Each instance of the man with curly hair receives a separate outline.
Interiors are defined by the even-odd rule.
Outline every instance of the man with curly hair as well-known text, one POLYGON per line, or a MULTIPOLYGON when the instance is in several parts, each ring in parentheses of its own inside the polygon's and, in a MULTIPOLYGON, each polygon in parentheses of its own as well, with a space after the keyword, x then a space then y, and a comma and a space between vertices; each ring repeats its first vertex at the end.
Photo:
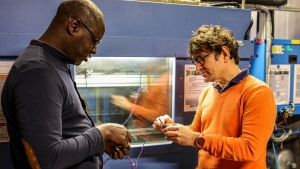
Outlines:
POLYGON ((239 61, 238 48, 238 44, 235 39, 232 31, 217 25, 204 25, 194 32, 194 36, 190 40, 188 48, 188 55, 206 82, 213 82, 213 85, 207 87, 200 95, 197 109, 192 124, 188 126, 177 124, 167 115, 157 118, 153 125, 156 130, 162 130, 167 140, 172 141, 185 146, 192 146, 198 149, 198 164, 197 169, 266 169, 266 152, 267 144, 274 128, 276 116, 276 105, 274 99, 273 93, 267 84, 248 74, 247 69, 241 70, 238 66, 239 61), (163 129, 161 121, 168 126, 163 129))

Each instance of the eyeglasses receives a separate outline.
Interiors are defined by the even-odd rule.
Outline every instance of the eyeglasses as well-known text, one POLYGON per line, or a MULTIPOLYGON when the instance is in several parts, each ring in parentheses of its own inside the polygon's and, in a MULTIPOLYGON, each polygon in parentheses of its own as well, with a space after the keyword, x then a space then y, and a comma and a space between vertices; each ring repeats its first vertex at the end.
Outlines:
MULTIPOLYGON (((80 19, 76 19, 78 20, 80 20, 85 28, 89 31, 92 37, 93 42, 94 44, 93 49, 95 49, 100 43, 101 45, 102 39, 96 37, 94 34, 88 27, 85 23, 85 22, 80 19)), ((71 19, 75 19, 76 18, 71 17, 71 19)))
POLYGON ((199 62, 202 66, 205 62, 206 57, 212 54, 213 53, 215 52, 211 52, 207 54, 206 55, 197 57, 196 59, 192 59, 192 63, 197 66, 197 65, 199 62))

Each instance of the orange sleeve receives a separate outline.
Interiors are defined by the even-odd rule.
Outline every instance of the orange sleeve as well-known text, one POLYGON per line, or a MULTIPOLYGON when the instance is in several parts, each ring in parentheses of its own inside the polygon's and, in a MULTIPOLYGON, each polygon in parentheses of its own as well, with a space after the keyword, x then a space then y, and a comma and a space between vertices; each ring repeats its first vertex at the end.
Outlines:
POLYGON ((156 115, 158 118, 159 114, 157 111, 149 109, 146 108, 138 105, 135 105, 133 104, 130 110, 127 110, 131 112, 133 111, 133 115, 138 119, 142 121, 153 121, 156 119, 156 115))

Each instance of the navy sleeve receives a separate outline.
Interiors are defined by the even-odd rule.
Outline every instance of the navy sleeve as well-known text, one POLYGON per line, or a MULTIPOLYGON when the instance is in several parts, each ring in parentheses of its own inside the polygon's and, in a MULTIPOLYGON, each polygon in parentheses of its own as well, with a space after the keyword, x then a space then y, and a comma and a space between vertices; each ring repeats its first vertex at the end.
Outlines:
MULTIPOLYGON (((65 117, 63 113, 73 102, 77 104, 78 100, 74 98, 68 100, 69 95, 66 91, 67 86, 62 80, 57 71, 45 63, 38 62, 34 67, 34 69, 23 69, 17 73, 17 77, 11 87, 13 90, 13 97, 15 109, 22 139, 26 141, 34 151, 38 162, 42 168, 66 168, 77 164, 86 159, 96 155, 101 157, 104 151, 104 143, 100 131, 95 127, 90 126, 88 129, 85 125, 80 126, 80 123, 85 123, 88 119, 87 117, 83 118, 75 112, 71 115, 65 117), (65 137, 63 129, 70 130, 68 125, 64 125, 69 121, 73 123, 78 121, 78 130, 75 136, 66 135, 65 137)), ((77 124, 72 124, 76 128, 77 124)))

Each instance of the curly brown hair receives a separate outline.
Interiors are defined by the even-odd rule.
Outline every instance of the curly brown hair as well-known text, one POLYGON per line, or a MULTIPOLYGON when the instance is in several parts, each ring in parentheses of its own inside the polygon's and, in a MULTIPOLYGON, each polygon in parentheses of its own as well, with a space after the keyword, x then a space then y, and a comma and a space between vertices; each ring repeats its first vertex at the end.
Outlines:
POLYGON ((209 50, 209 51, 213 51, 216 53, 215 58, 217 60, 221 51, 221 47, 224 46, 228 47, 230 51, 230 59, 234 58, 235 64, 238 65, 239 63, 240 58, 238 54, 238 50, 239 46, 237 41, 234 39, 234 35, 232 31, 223 27, 219 25, 202 25, 197 31, 193 31, 193 33, 194 37, 191 38, 188 45, 188 55, 192 60, 194 55, 198 54, 201 52, 209 50))

